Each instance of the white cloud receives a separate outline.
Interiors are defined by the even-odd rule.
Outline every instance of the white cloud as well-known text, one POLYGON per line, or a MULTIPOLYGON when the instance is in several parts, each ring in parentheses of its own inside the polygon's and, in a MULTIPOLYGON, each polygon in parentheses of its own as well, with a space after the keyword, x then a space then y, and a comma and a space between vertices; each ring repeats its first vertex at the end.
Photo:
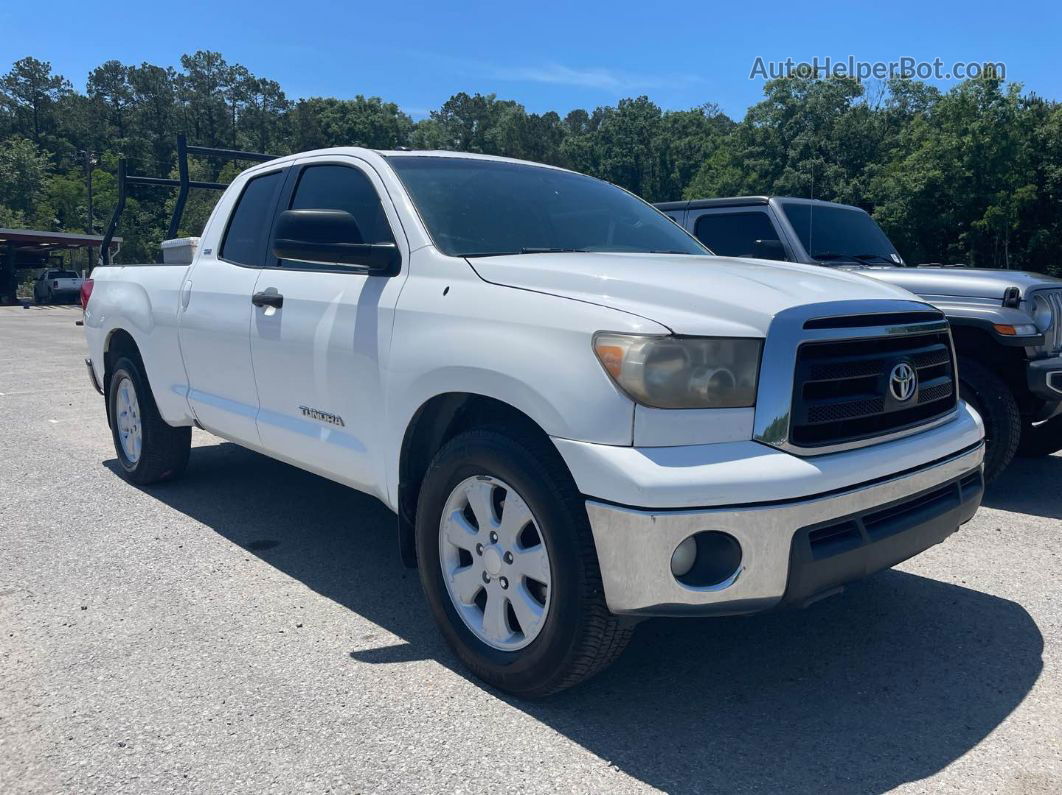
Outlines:
POLYGON ((574 86, 613 91, 623 91, 659 87, 674 81, 667 78, 657 77, 635 76, 600 67, 575 68, 559 64, 548 64, 539 66, 500 68, 495 70, 495 76, 499 79, 574 86))

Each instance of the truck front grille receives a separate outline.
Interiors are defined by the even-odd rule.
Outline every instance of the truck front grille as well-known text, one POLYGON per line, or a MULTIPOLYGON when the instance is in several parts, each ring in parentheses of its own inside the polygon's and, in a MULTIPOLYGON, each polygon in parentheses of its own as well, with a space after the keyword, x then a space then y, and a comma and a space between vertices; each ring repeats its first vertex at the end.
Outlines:
POLYGON ((1052 308, 1054 321, 1045 334, 1045 344, 1044 348, 1047 352, 1052 354, 1062 351, 1062 289, 1039 290, 1035 294, 1046 300, 1052 308))
POLYGON ((811 448, 870 439, 926 424, 953 411, 957 402, 955 369, 949 332, 945 329, 927 332, 836 341, 812 341, 801 344, 797 352, 789 443, 799 447, 811 448), (906 395, 904 374, 915 373, 914 384, 906 395))

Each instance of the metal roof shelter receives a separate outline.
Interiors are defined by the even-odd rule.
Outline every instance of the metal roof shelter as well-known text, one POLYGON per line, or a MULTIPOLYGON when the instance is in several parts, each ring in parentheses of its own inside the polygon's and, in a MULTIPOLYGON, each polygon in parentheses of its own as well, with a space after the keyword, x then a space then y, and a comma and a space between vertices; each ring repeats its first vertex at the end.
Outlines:
MULTIPOLYGON (((54 253, 65 250, 98 248, 104 244, 104 236, 36 230, 0 228, 0 300, 6 298, 11 301, 15 300, 17 285, 16 270, 46 267, 49 263, 49 257, 54 253)), ((112 238, 109 245, 110 252, 115 252, 120 246, 122 238, 112 238)))

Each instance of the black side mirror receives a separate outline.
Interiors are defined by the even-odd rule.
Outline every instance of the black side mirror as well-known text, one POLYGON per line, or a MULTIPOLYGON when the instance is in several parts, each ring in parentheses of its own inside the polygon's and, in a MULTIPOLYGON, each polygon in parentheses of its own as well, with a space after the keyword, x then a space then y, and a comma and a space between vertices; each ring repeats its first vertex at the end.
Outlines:
POLYGON ((286 210, 279 215, 273 238, 272 251, 278 258, 314 264, 345 266, 373 275, 389 276, 397 274, 400 263, 400 254, 395 243, 365 243, 356 220, 350 213, 338 210, 286 210))
POLYGON ((774 239, 758 239, 754 241, 754 249, 756 258, 775 260, 785 260, 786 258, 784 246, 780 240, 774 239))

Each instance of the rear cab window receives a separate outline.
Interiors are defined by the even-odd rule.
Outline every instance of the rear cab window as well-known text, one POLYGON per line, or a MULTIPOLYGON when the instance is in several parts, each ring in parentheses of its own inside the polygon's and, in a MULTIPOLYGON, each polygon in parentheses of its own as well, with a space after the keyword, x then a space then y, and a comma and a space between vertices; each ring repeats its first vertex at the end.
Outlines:
POLYGON ((283 176, 283 171, 276 171, 250 179, 244 188, 231 215, 220 250, 219 257, 228 262, 244 266, 259 267, 264 263, 266 254, 266 240, 275 208, 277 195, 283 176))

